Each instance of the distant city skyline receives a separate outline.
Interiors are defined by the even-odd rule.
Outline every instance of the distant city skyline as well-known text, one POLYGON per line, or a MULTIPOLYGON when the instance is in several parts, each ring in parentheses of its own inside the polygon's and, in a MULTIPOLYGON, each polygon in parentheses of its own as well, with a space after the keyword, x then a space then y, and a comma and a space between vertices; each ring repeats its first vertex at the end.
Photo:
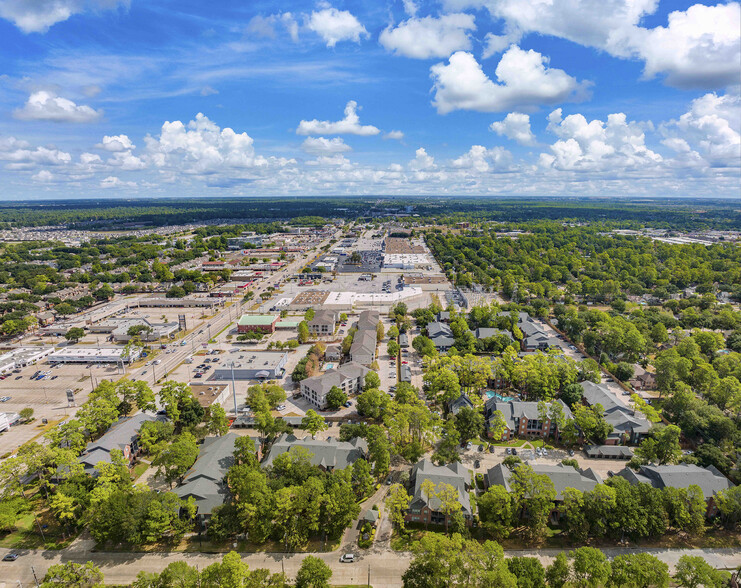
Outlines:
POLYGON ((355 1, 217 3, 126 0, 0 0, 0 174, 3 200, 41 200, 65 198, 123 198, 336 195, 739 197, 741 184, 741 7, 739 2, 664 0, 444 0, 436 3, 401 0, 380 4, 355 1))

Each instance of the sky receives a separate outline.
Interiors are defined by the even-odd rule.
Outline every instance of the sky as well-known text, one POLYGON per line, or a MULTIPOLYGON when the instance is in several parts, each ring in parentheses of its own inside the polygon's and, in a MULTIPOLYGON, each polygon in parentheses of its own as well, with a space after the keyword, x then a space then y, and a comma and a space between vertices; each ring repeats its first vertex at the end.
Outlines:
POLYGON ((741 6, 738 1, 632 0, 497 0, 268 2, 261 0, 0 0, 0 199, 208 197, 286 195, 419 195, 741 197, 741 6))

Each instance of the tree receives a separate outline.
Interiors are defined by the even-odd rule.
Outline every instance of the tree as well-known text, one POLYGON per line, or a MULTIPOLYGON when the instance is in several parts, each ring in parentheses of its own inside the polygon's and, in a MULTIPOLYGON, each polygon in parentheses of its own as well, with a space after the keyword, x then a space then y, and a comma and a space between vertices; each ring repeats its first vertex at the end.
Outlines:
POLYGON ((465 441, 478 438, 483 433, 484 427, 484 419, 483 415, 480 411, 464 406, 458 412, 454 417, 455 427, 459 431, 461 439, 465 441))
POLYGON ((405 530, 405 523, 404 518, 411 500, 409 495, 403 485, 399 484, 393 484, 390 488, 386 500, 386 504, 391 522, 403 533, 405 530))
POLYGON ((604 418, 604 409, 600 403, 592 406, 587 406, 579 404, 574 405, 572 409, 574 423, 582 432, 586 439, 598 444, 602 444, 613 429, 612 425, 606 422, 604 418))
POLYGON ((549 588, 563 588, 568 582, 570 575, 570 568, 569 561, 565 552, 559 552, 554 560, 546 570, 546 578, 549 588))
POLYGON ((625 362, 619 362, 616 366, 614 370, 614 374, 616 378, 624 382, 629 381, 633 377, 634 373, 634 368, 632 364, 625 362))
POLYGON ((491 415, 488 422, 488 433, 490 438, 496 441, 501 441, 509 428, 502 412, 496 409, 491 415))
POLYGON ((379 389, 381 385, 381 381, 380 378, 376 372, 371 371, 366 374, 364 381, 364 390, 366 391, 370 389, 379 389))
POLYGON ((557 496, 553 483, 547 475, 535 473, 531 466, 523 464, 515 467, 510 478, 510 484, 515 502, 520 510, 520 519, 524 518, 526 512, 527 537, 531 540, 542 538, 547 527, 548 518, 553 507, 553 502, 557 496))
POLYGON ((296 577, 296 588, 329 588, 329 581, 332 575, 332 571, 326 563, 317 557, 309 555, 304 558, 298 571, 296 577))
POLYGON ((229 431, 229 421, 226 415, 226 412, 221 405, 214 403, 208 409, 208 417, 206 421, 206 428, 209 434, 220 436, 226 435, 229 431))
POLYGON ((394 357, 394 358, 398 356, 400 350, 400 346, 399 345, 396 341, 392 340, 388 342, 387 347, 388 352, 389 356, 394 357))
POLYGON ((681 433, 680 428, 675 425, 655 426, 651 431, 651 436, 645 439, 635 451, 636 456, 648 462, 656 462, 661 465, 669 463, 676 463, 682 456, 681 448, 679 444, 679 440, 681 433))
POLYGON ((377 343, 379 343, 383 340, 385 331, 384 332, 383 322, 379 321, 376 326, 377 343))
POLYGON ((158 467, 157 476, 162 478, 172 487, 173 482, 180 480, 195 462, 198 456, 199 450, 194 437, 190 433, 186 432, 178 436, 169 447, 163 450, 152 463, 158 467))
POLYGON ((730 573, 715 569, 700 556, 694 556, 684 555, 679 558, 673 578, 677 585, 683 588, 722 588, 728 585, 728 581, 730 573))
POLYGON ((298 327, 297 336, 298 341, 302 344, 308 341, 310 335, 308 325, 306 321, 301 321, 298 327))
POLYGON ((631 394, 631 400, 634 404, 636 409, 645 415, 648 420, 653 423, 657 423, 661 421, 661 417, 660 412, 650 405, 642 398, 636 394, 631 394))
POLYGON ((34 411, 31 407, 27 407, 20 410, 19 415, 23 421, 27 422, 28 421, 33 417, 34 411))
POLYGON ((242 561, 238 553, 233 551, 225 554, 221 562, 215 562, 204 569, 201 575, 201 582, 206 586, 216 586, 222 588, 241 588, 245 586, 250 575, 248 565, 242 561))
POLYGON ((323 418, 315 411, 310 409, 306 413, 301 422, 301 427, 311 433, 312 439, 315 438, 317 432, 326 430, 328 428, 323 418))
POLYGON ((328 408, 332 410, 336 410, 343 406, 347 402, 348 398, 346 394, 337 386, 332 386, 332 387, 326 396, 326 400, 328 408))
POLYGON ((589 531, 589 523, 586 515, 584 493, 577 489, 573 488, 565 488, 563 491, 563 503, 561 507, 562 520, 561 525, 564 530, 574 542, 584 542, 587 538, 589 531))
POLYGON ((71 327, 65 335, 65 340, 75 343, 80 339, 85 336, 85 332, 83 328, 79 327, 71 327))
POLYGON ((492 485, 478 500, 477 504, 479 516, 483 529, 493 537, 498 540, 504 539, 508 537, 511 530, 512 512, 512 500, 510 495, 504 487, 497 485, 492 485))
POLYGON ((42 588, 53 588, 56 586, 62 586, 66 588, 96 588, 104 586, 103 579, 103 573, 91 561, 84 564, 79 564, 71 562, 61 564, 56 564, 49 567, 41 585, 42 588))
POLYGON ((377 389, 367 389, 357 397, 357 410, 359 415, 376 419, 380 417, 388 404, 390 400, 389 396, 377 389))
POLYGON ((145 454, 155 457, 165 448, 172 437, 174 433, 174 426, 172 422, 155 420, 157 421, 145 421, 141 426, 139 432, 139 444, 145 454))
POLYGON ((611 572, 608 585, 615 588, 666 588, 669 584, 670 577, 668 571, 668 565, 649 553, 630 553, 616 556, 611 563, 611 572))
POLYGON ((564 386, 559 395, 561 399, 569 408, 573 408, 574 404, 580 403, 583 395, 583 389, 578 383, 572 383, 564 386))
POLYGON ((572 580, 574 585, 578 588, 598 588, 606 584, 610 576, 610 565, 604 553, 598 549, 590 547, 582 547, 572 551, 569 555, 573 559, 572 570, 572 580))
POLYGON ((518 588, 545 588, 545 569, 538 559, 534 557, 513 557, 507 560, 508 569, 517 579, 517 584, 518 588))

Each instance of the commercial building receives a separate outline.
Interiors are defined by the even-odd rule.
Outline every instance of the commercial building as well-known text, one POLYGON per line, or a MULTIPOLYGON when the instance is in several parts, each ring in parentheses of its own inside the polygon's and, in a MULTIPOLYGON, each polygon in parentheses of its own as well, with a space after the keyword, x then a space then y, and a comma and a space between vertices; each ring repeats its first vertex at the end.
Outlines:
POLYGON ((0 355, 0 373, 6 373, 16 369, 30 365, 41 359, 45 358, 54 352, 54 348, 49 346, 47 347, 26 347, 16 348, 0 355))
POLYGON ((141 354, 141 348, 133 346, 128 348, 124 347, 106 348, 73 346, 69 346, 59 350, 55 351, 47 356, 48 363, 130 363, 137 360, 141 354))
POLYGON ((334 385, 340 388, 344 393, 349 395, 359 392, 364 385, 365 377, 371 370, 358 363, 352 361, 334 369, 328 371, 321 375, 305 379, 301 381, 300 389, 302 396, 322 411, 327 408, 326 396, 334 385))
POLYGON ((205 297, 196 297, 168 298, 165 296, 155 296, 136 300, 136 306, 140 307, 155 308, 202 308, 215 309, 224 306, 224 301, 205 297))
POLYGON ((276 326, 276 324, 280 318, 280 315, 251 315, 245 314, 238 320, 238 333, 258 332, 267 333, 274 333, 276 326))
POLYGON ((311 463, 326 471, 333 471, 347 468, 359 459, 365 459, 369 448, 364 438, 356 437, 347 442, 343 442, 331 437, 324 440, 312 439, 309 435, 301 439, 291 434, 284 434, 272 444, 263 463, 264 468, 270 466, 278 455, 292 451, 299 447, 306 449, 311 455, 311 463))
POLYGON ((150 342, 170 337, 179 331, 179 324, 176 322, 160 323, 155 323, 143 318, 113 318, 104 320, 88 326, 88 330, 92 333, 103 333, 111 335, 112 340, 125 343, 131 340, 135 336, 129 334, 129 330, 134 327, 139 330, 138 336, 140 340, 150 342))
POLYGON ((258 351, 251 353, 247 352, 244 359, 229 363, 221 362, 214 368, 212 379, 217 380, 231 380, 233 374, 234 380, 264 380, 281 378, 283 374, 283 369, 288 359, 288 352, 282 351, 258 351))
POLYGON ((411 501, 405 518, 407 522, 444 525, 449 515, 441 511, 441 501, 435 495, 429 496, 422 489, 423 482, 428 479, 437 487, 444 484, 450 485, 457 491, 462 513, 468 525, 472 523, 472 512, 469 494, 472 482, 472 472, 459 462, 441 466, 436 466, 428 459, 424 459, 413 466, 410 477, 410 484, 413 491, 411 501))

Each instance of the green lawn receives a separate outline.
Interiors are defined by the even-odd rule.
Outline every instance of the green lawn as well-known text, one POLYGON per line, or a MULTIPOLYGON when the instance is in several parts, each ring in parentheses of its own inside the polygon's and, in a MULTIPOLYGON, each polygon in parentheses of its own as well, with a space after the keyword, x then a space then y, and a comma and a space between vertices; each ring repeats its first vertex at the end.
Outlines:
POLYGON ((133 481, 135 481, 149 468, 149 464, 144 462, 139 462, 133 469, 131 476, 133 481))
MULTIPOLYGON (((54 518, 48 510, 37 511, 38 521, 32 512, 21 516, 16 522, 15 530, 0 535, 0 547, 14 549, 35 549, 44 547, 48 549, 60 549, 64 547, 71 541, 73 537, 63 538, 61 529, 54 518), (43 528, 44 538, 43 540, 39 529, 39 524, 43 528)), ((39 508, 41 505, 40 501, 32 501, 32 508, 39 508)))

